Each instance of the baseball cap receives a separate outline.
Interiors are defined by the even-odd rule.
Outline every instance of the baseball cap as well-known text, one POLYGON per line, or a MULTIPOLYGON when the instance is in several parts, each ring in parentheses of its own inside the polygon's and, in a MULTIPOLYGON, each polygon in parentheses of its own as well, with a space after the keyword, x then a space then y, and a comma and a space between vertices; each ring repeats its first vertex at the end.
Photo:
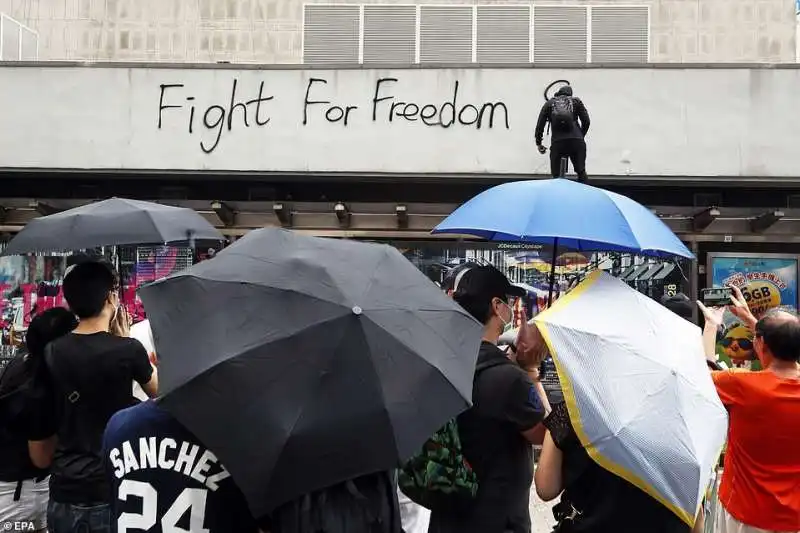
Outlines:
POLYGON ((526 295, 525 289, 512 284, 504 274, 493 266, 488 265, 484 266, 476 266, 466 271, 459 281, 456 291, 460 294, 469 296, 475 299, 482 300, 489 302, 494 298, 499 298, 505 301, 510 297, 522 297, 526 295))
POLYGON ((461 280, 466 273, 470 269, 480 266, 474 262, 467 262, 459 265, 448 270, 443 279, 441 285, 441 289, 446 292, 457 290, 461 280))

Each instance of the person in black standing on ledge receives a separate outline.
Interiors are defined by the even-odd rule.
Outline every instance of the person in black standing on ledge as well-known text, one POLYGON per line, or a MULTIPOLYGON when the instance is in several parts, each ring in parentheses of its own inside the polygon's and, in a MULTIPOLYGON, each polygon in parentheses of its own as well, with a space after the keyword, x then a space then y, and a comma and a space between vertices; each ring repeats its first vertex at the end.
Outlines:
POLYGON ((559 89, 553 98, 549 99, 542 107, 538 119, 535 131, 535 137, 537 148, 542 155, 546 152, 546 148, 542 145, 545 126, 549 121, 551 132, 551 141, 550 154, 551 172, 553 177, 561 177, 561 161, 564 157, 570 159, 580 182, 585 184, 588 180, 585 166, 586 160, 586 148, 585 137, 590 127, 590 118, 585 106, 579 98, 573 96, 573 89, 568 85, 559 89))

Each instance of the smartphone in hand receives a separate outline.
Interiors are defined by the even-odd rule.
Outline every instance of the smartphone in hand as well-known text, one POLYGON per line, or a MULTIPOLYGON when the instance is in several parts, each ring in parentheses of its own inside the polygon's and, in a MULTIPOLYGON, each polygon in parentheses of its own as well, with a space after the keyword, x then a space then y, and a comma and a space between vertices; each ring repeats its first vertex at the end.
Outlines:
POLYGON ((702 289, 702 301, 705 306, 710 308, 713 307, 724 307, 732 304, 733 289, 729 287, 718 287, 714 288, 702 289))

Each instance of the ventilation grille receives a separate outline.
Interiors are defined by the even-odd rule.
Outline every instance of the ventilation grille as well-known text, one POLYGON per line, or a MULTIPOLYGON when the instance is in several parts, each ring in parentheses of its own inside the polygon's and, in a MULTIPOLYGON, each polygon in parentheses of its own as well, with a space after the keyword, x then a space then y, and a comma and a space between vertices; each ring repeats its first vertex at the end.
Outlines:
POLYGON ((456 63, 472 63, 472 34, 473 10, 471 6, 444 7, 434 6, 421 6, 420 11, 420 63, 435 63, 439 64, 456 63))
POLYGON ((477 6, 476 58, 478 63, 526 63, 530 61, 530 6, 477 6))
POLYGON ((303 54, 305 64, 328 65, 370 64, 407 65, 418 63, 449 65, 478 62, 484 64, 523 64, 529 62, 551 64, 610 63, 644 63, 649 61, 649 6, 629 6, 452 5, 324 4, 304 5, 303 54))
POLYGON ((587 63, 587 9, 583 7, 561 6, 534 6, 534 63, 587 63))
POLYGON ((644 63, 648 61, 649 39, 649 15, 647 6, 632 6, 628 7, 606 6, 591 7, 591 32, 592 36, 591 45, 591 61, 597 63, 611 63, 615 62, 638 63, 644 63))
POLYGON ((359 64, 360 27, 360 5, 306 5, 304 9, 303 52, 305 64, 359 64))
POLYGON ((416 62, 416 34, 417 10, 416 6, 365 5, 363 22, 364 26, 363 35, 363 63, 412 64, 416 62))

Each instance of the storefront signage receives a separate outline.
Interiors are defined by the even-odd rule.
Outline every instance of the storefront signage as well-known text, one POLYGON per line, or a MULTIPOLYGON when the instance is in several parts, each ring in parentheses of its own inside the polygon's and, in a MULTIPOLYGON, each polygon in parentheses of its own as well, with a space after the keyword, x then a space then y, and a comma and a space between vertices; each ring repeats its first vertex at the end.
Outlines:
MULTIPOLYGON (((740 254, 711 254, 708 260, 711 286, 716 287, 738 286, 754 315, 759 318, 771 309, 782 308, 796 310, 798 306, 798 258, 793 256, 772 256, 740 254)), ((726 311, 724 319, 724 329, 719 338, 717 346, 718 354, 737 364, 753 359, 753 333, 730 313, 726 311)))
POLYGON ((290 68, 183 68, 70 65, 0 66, 0 103, 3 107, 0 135, 0 168, 37 168, 155 170, 279 173, 461 174, 546 175, 550 168, 549 154, 540 155, 534 145, 534 128, 543 102, 568 81, 591 115, 587 164, 590 175, 685 177, 711 176, 774 177, 798 176, 793 154, 800 141, 800 108, 795 106, 794 87, 800 86, 800 70, 787 68, 648 68, 364 69, 329 70, 290 68))

